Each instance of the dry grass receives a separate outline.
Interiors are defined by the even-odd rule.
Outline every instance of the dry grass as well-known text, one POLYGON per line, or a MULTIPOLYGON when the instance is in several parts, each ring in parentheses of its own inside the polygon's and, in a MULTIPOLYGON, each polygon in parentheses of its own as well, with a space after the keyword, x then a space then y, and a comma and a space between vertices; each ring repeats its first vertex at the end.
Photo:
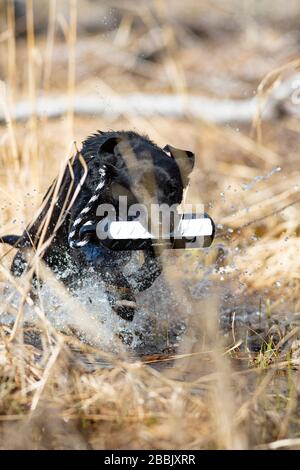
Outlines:
MULTIPOLYGON (((78 142, 95 130, 130 128, 146 133, 160 144, 195 149, 197 162, 188 195, 190 201, 202 200, 219 226, 214 246, 205 253, 177 254, 166 260, 166 282, 180 306, 169 312, 171 317, 188 313, 187 328, 176 351, 136 354, 113 337, 117 351, 109 352, 105 346, 111 342, 112 332, 94 318, 39 264, 39 270, 49 288, 68 307, 70 318, 67 331, 58 331, 49 320, 43 299, 33 306, 29 297, 31 273, 21 279, 13 280, 8 270, 12 252, 1 246, 1 266, 2 290, 15 289, 22 298, 18 305, 9 296, 2 300, 1 316, 8 310, 16 321, 0 328, 0 448, 127 448, 166 449, 299 448, 300 336, 299 293, 300 289, 299 226, 300 209, 298 152, 300 141, 300 125, 295 119, 285 118, 260 126, 257 139, 257 121, 252 129, 237 125, 220 127, 188 119, 141 119, 129 114, 111 122, 73 116, 72 99, 77 91, 95 90, 104 96, 135 91, 197 92, 222 98, 250 96, 267 73, 297 58, 293 2, 284 7, 285 21, 281 23, 280 2, 251 2, 236 14, 236 2, 204 1, 196 12, 191 4, 182 11, 179 2, 174 2, 169 18, 167 1, 141 2, 138 13, 132 2, 112 2, 120 10, 121 22, 112 32, 76 34, 76 16, 85 18, 86 0, 63 2, 48 1, 50 22, 44 33, 34 37, 32 1, 27 1, 27 36, 15 40, 13 2, 2 0, 1 13, 4 19, 0 37, 1 103, 5 108, 8 125, 0 127, 1 234, 21 231, 32 218, 45 191, 73 151, 73 138, 78 142), (37 119, 34 113, 36 96, 41 93, 53 94, 57 91, 69 93, 70 105, 68 116, 58 120, 37 119), (32 102, 32 118, 26 123, 14 123, 11 113, 13 103, 25 95, 32 102), (27 309, 34 310, 34 326, 23 321, 27 309), (79 340, 78 331, 83 331, 91 346, 79 340), (220 24, 229 26, 217 33, 220 24)), ((168 344, 169 327, 160 318, 160 307, 157 303, 155 321, 166 327, 168 344)))

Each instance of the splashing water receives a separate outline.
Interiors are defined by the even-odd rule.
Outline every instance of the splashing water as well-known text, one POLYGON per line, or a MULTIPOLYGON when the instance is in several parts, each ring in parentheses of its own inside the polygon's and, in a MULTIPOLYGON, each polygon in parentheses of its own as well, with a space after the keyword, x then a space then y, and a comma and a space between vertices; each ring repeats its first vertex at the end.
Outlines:
MULTIPOLYGON (((108 352, 120 352, 120 343, 142 354, 149 354, 173 350, 185 329, 183 320, 178 318, 172 318, 172 314, 176 309, 180 309, 178 302, 170 294, 169 288, 162 279, 157 280, 150 289, 140 295, 137 301, 137 310, 132 323, 122 319, 112 310, 105 293, 104 286, 96 279, 83 277, 74 294, 64 297, 51 285, 45 283, 38 288, 36 303, 45 314, 47 319, 56 330, 66 334, 73 334, 81 341, 108 352)), ((11 285, 5 285, 1 296, 0 324, 12 326, 21 303, 21 295, 11 285)), ((38 327, 39 321, 36 309, 25 303, 23 310, 23 318, 25 325, 38 327)))
POLYGON ((272 177, 275 174, 282 171, 281 167, 275 167, 277 168, 273 168, 270 172, 265 175, 260 175, 256 176, 252 182, 243 185, 242 188, 245 191, 251 190, 256 184, 262 181, 265 181, 272 177))

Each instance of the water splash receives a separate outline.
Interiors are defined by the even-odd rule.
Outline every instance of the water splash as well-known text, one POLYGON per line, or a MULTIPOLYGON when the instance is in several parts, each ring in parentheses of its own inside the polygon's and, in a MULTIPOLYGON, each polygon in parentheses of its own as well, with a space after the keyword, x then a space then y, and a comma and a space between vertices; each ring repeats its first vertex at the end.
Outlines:
MULTIPOLYGON (((39 288, 36 304, 40 306, 47 319, 55 329, 66 334, 73 334, 81 341, 108 352, 120 353, 120 344, 127 346, 132 350, 146 354, 150 354, 170 350, 175 348, 185 329, 183 320, 171 315, 176 309, 180 309, 178 302, 172 296, 166 283, 161 279, 154 283, 152 287, 140 295, 137 301, 138 308, 132 323, 122 319, 112 310, 105 293, 104 286, 99 281, 91 278, 80 279, 80 284, 73 295, 67 300, 61 297, 55 289, 46 283, 39 288)), ((16 318, 16 314, 20 306, 21 296, 12 286, 6 284, 1 296, 0 324, 12 326, 16 318)), ((24 322, 27 326, 39 326, 39 320, 35 309, 26 303, 23 310, 24 322)))
POLYGON ((265 175, 259 175, 254 178, 251 182, 242 186, 243 191, 247 191, 253 189, 253 187, 257 184, 262 181, 265 181, 272 177, 275 174, 281 171, 282 170, 281 167, 275 167, 277 168, 273 168, 270 172, 265 175))

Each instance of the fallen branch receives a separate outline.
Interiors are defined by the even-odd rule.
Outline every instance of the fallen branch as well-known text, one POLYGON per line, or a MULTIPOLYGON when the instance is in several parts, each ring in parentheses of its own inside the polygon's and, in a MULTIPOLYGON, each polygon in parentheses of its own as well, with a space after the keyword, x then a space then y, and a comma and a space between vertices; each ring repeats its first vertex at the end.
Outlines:
MULTIPOLYGON (((165 117, 174 117, 181 118, 186 117, 199 119, 209 122, 222 124, 232 122, 247 123, 252 121, 257 115, 257 110, 260 109, 262 120, 274 120, 284 114, 300 117, 300 75, 296 74, 285 81, 276 85, 271 92, 260 101, 258 97, 244 100, 221 100, 195 95, 140 94, 118 95, 104 97, 100 95, 90 96, 75 96, 74 101, 74 113, 78 115, 101 116, 115 118, 124 115, 131 115, 149 117, 157 115, 165 117)), ((57 118, 67 113, 71 104, 67 96, 42 97, 38 98, 36 105, 36 115, 40 117, 47 116, 51 118, 57 118)), ((32 104, 27 101, 19 101, 10 112, 12 118, 18 121, 27 120, 32 114, 32 104)), ((7 114, 4 109, 0 108, 0 122, 5 122, 7 114)))

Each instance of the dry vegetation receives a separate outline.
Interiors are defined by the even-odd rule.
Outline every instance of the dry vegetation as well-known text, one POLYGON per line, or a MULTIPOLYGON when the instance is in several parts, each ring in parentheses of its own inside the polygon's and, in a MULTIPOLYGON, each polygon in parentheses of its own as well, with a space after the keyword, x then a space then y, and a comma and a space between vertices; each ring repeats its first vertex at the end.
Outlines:
MULTIPOLYGON (((27 16, 14 21, 13 1, 0 0, 0 102, 8 121, 0 126, 0 152, 1 234, 21 231, 32 218, 46 189, 74 150, 74 144, 97 129, 133 129, 147 134, 158 143, 193 149, 198 158, 187 198, 191 201, 204 201, 208 211, 218 224, 217 237, 212 248, 202 253, 180 253, 166 259, 166 284, 180 306, 169 312, 171 317, 189 312, 185 333, 176 348, 169 348, 168 323, 165 348, 133 351, 114 338, 121 354, 104 351, 105 325, 97 323, 47 272, 43 277, 63 303, 70 302, 75 328, 59 332, 47 318, 47 310, 41 301, 28 306, 31 273, 20 280, 12 279, 8 269, 13 251, 1 245, 1 319, 8 311, 16 321, 0 326, 0 448, 128 448, 165 449, 300 448, 300 349, 299 164, 300 132, 299 120, 284 114, 267 123, 257 118, 248 125, 237 122, 221 126, 187 116, 183 118, 154 116, 148 119, 129 113, 117 118, 73 116, 72 104, 76 94, 95 94, 109 103, 109 97, 132 93, 191 93, 219 99, 230 98, 247 99, 259 90, 264 98, 276 83, 294 74, 299 54, 299 1, 195 1, 157 0, 152 2, 72 0, 27 1, 27 16), (37 96, 55 96, 62 93, 69 97, 69 110, 63 117, 51 120, 34 116, 37 96), (14 103, 27 99, 32 107, 32 117, 23 123, 13 120, 14 103), (23 323, 24 310, 30 307, 36 315, 35 324, 23 323), (21 300, 17 306, 4 292, 10 288, 20 292, 21 300), (82 343, 76 333, 79 329, 85 332, 90 344, 82 343), (272 72, 271 76, 259 87, 263 79, 272 72)), ((155 316, 159 326, 160 306, 157 301, 155 316)))

